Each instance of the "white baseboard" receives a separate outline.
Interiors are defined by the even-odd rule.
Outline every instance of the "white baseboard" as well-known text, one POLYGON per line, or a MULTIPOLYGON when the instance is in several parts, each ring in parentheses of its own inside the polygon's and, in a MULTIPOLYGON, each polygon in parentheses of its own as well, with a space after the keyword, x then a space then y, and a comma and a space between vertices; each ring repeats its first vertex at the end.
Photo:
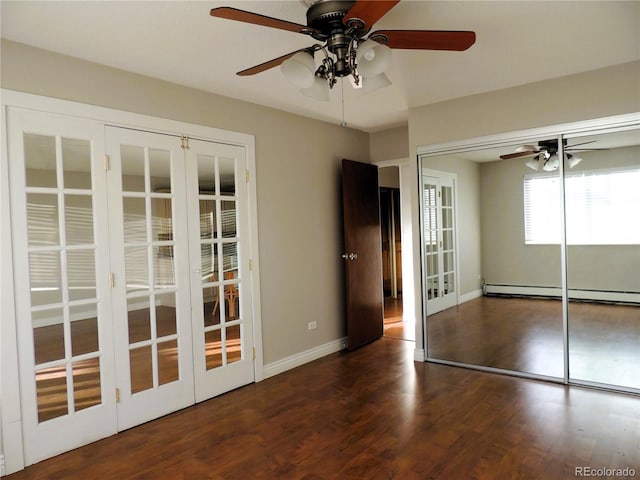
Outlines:
POLYGON ((483 293, 481 288, 477 290, 473 291, 459 296, 459 303, 464 303, 471 300, 482 296, 483 293))
MULTIPOLYGON (((640 294, 632 292, 600 291, 594 290, 569 289, 568 294, 570 299, 612 302, 640 303, 640 294)), ((527 296, 562 297, 562 289, 559 287, 538 287, 514 285, 502 285, 486 284, 486 290, 488 294, 521 295, 527 296)))
POLYGON ((318 359, 330 354, 343 350, 346 346, 347 339, 345 337, 305 351, 268 364, 264 366, 264 379, 268 378, 318 359))
POLYGON ((414 361, 417 362, 425 362, 426 359, 425 350, 416 348, 415 350, 414 348, 414 361))
POLYGON ((5 476, 6 472, 5 471, 5 466, 4 455, 2 454, 0 454, 0 477, 5 476))

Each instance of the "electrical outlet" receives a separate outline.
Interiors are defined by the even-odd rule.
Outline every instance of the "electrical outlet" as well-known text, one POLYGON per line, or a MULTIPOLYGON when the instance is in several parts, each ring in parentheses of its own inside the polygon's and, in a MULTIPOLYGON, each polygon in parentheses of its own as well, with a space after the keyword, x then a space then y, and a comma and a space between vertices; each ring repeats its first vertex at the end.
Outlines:
POLYGON ((316 329, 317 327, 317 322, 315 321, 308 323, 308 329, 311 330, 316 329))

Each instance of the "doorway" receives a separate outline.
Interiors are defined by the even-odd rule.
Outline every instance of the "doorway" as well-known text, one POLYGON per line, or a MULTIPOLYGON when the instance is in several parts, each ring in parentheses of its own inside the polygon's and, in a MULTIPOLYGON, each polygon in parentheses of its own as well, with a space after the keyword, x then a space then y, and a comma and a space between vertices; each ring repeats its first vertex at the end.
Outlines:
POLYGON ((384 308, 384 336, 404 340, 415 341, 415 323, 411 320, 411 316, 405 314, 403 293, 406 289, 404 285, 402 272, 404 263, 402 246, 406 239, 403 236, 403 219, 401 206, 402 200, 401 191, 400 166, 381 166, 379 170, 381 231, 382 245, 384 308))

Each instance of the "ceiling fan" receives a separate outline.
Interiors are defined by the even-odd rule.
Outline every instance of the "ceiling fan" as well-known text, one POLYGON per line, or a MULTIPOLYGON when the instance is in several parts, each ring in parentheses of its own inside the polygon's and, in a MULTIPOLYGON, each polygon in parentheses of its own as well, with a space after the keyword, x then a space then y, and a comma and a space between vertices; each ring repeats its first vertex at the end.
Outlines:
POLYGON ((280 65, 286 78, 301 89, 301 93, 319 100, 329 100, 329 90, 337 83, 337 78, 349 76, 353 87, 369 91, 391 84, 384 72, 390 64, 391 49, 407 49, 464 51, 475 43, 475 33, 470 31, 408 30, 380 30, 370 33, 371 27, 401 0, 301 0, 307 7, 307 26, 230 7, 211 8, 210 16, 279 29, 307 35, 319 42, 309 47, 297 50, 238 72, 239 76, 254 75, 280 65), (314 55, 318 51, 321 56, 320 65, 316 67, 314 55))
MULTIPOLYGON (((506 160, 507 159, 533 157, 532 159, 526 162, 526 166, 534 170, 539 170, 541 166, 544 171, 554 171, 559 168, 558 143, 557 139, 539 141, 537 145, 528 144, 517 147, 513 153, 500 155, 500 159, 506 160)), ((569 167, 573 168, 583 160, 568 152, 576 147, 596 142, 594 140, 567 146, 567 140, 563 138, 563 150, 568 162, 569 167)), ((580 148, 580 150, 608 150, 601 148, 580 148)))

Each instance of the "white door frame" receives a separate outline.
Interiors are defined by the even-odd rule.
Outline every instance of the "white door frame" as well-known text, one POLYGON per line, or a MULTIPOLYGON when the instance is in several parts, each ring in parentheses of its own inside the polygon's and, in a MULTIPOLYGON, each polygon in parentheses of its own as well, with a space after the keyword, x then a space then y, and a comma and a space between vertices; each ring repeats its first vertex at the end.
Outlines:
MULTIPOLYGON (((256 383, 264 379, 264 366, 262 340, 257 208, 255 142, 253 135, 167 119, 10 90, 0 89, 0 96, 2 100, 2 118, 4 127, 0 132, 1 157, 8 160, 8 148, 6 134, 7 106, 16 107, 99 121, 109 125, 140 129, 162 133, 185 135, 195 138, 241 146, 246 150, 248 177, 247 189, 249 216, 249 256, 252 266, 246 286, 252 290, 253 341, 255 350, 254 369, 256 383)), ((3 160, 0 164, 0 191, 2 226, 0 240, 1 281, 0 310, 1 314, 0 331, 1 360, 0 387, 2 394, 2 409, 0 413, 1 446, 4 453, 3 474, 9 474, 25 468, 23 446, 22 419, 18 366, 16 315, 14 299, 13 250, 10 227, 9 162, 3 160)))

